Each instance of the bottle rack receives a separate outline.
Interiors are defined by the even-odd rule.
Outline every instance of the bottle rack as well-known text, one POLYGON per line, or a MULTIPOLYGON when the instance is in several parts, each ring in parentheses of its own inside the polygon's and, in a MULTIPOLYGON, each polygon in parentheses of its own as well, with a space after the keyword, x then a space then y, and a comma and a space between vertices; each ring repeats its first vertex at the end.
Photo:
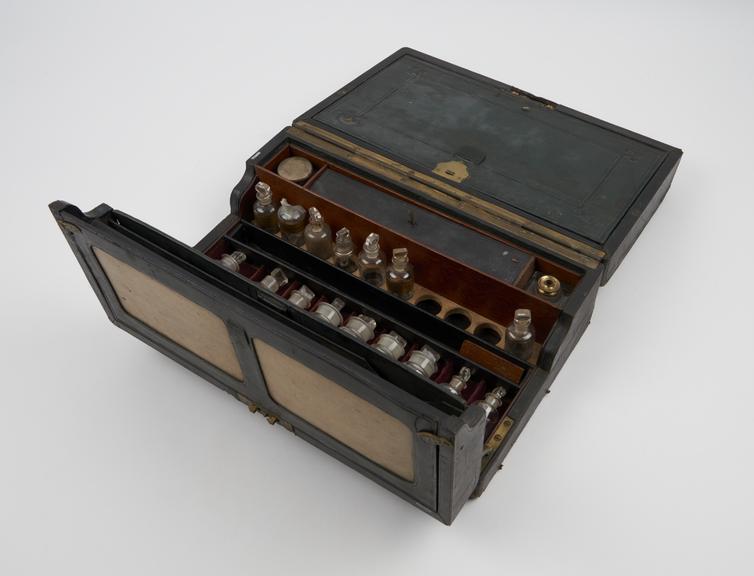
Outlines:
MULTIPOLYGON (((506 391, 503 405, 498 414, 499 419, 520 390, 519 382, 524 369, 511 364, 510 378, 492 371, 459 353, 453 343, 457 340, 453 334, 434 332, 430 326, 421 326, 428 331, 417 330, 409 318, 402 318, 398 307, 377 307, 381 303, 369 303, 351 294, 343 284, 338 283, 337 288, 318 275, 308 271, 307 261, 292 263, 286 250, 269 252, 265 249, 276 243, 289 250, 295 247, 247 223, 240 223, 235 230, 225 235, 206 254, 217 261, 223 255, 239 250, 247 256, 236 273, 255 286, 258 298, 281 311, 285 311, 304 327, 309 328, 363 358, 389 381, 409 382, 408 388, 421 397, 420 388, 409 383, 418 379, 431 382, 444 399, 443 408, 459 413, 465 405, 476 403, 493 389, 501 385, 506 391), (331 302, 338 297, 346 303, 342 311, 343 321, 341 326, 346 324, 352 315, 363 314, 375 319, 377 327, 373 338, 365 342, 332 325, 317 318, 313 312, 319 303, 325 301, 331 302), (426 378, 406 366, 405 362, 413 352, 426 344, 440 354, 436 371, 426 378), (397 360, 387 357, 372 347, 381 334, 392 331, 397 333, 407 341, 403 355, 397 360), (461 395, 460 401, 443 387, 464 366, 472 368, 473 376, 461 395), (289 281, 273 293, 260 285, 261 280, 275 268, 282 268, 289 281), (316 296, 305 310, 297 307, 287 300, 304 283, 316 296)), ((309 259, 318 260, 313 256, 306 254, 309 259)), ((428 402, 438 404, 427 397, 428 402)))

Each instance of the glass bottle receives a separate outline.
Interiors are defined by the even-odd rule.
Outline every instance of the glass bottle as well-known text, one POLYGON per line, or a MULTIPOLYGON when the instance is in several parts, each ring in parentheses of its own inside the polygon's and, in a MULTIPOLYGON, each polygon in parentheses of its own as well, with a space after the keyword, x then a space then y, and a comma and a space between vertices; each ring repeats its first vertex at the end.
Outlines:
POLYGON ((505 345, 505 350, 511 354, 527 361, 533 352, 535 338, 532 323, 531 311, 528 309, 516 309, 514 315, 514 321, 506 328, 505 345))
POLYGON ((272 192, 270 186, 264 182, 260 181, 255 185, 256 195, 256 200, 253 204, 253 218, 255 225, 264 230, 273 234, 278 232, 278 220, 277 209, 273 203, 272 192))
POLYGON ((282 238, 287 241, 297 246, 302 246, 304 243, 304 236, 303 232, 306 225, 305 221, 306 211, 302 206, 289 204, 287 199, 283 198, 278 212, 278 222, 282 238))
POLYGON ((379 235, 375 233, 370 233, 364 242, 363 249, 358 258, 358 266, 364 280, 373 285, 378 286, 382 286, 385 280, 386 274, 385 253, 380 249, 379 239, 379 235))
POLYGON ((309 210, 309 221, 304 230, 304 235, 306 247, 309 252, 323 259, 328 259, 333 253, 333 249, 331 235, 331 229, 329 225, 325 223, 322 215, 316 207, 311 207, 309 210))
POLYGON ((492 431, 498 419, 499 410, 502 405, 502 400, 506 394, 506 390, 501 387, 497 387, 490 392, 486 394, 484 398, 477 403, 481 407, 484 409, 486 420, 486 430, 485 437, 487 437, 492 431))
POLYGON ((464 365, 457 374, 453 375, 449 382, 445 386, 448 391, 453 394, 460 397, 462 392, 465 390, 472 375, 471 369, 464 365))
POLYGON ((336 237, 334 253, 335 264, 340 268, 348 272, 353 272, 358 268, 355 255, 355 248, 349 229, 344 227, 336 232, 336 237))
POLYGON ((332 325, 333 326, 338 327, 343 323, 342 310, 345 306, 345 302, 336 296, 331 302, 323 301, 319 303, 314 311, 314 313, 319 319, 332 325))
POLYGON ((351 316, 345 325, 341 326, 341 330, 364 342, 368 342, 374 339, 374 333, 377 323, 372 317, 366 315, 360 314, 351 316))
POLYGON ((293 290, 287 300, 300 309, 306 310, 310 307, 315 295, 304 283, 298 289, 293 290))
POLYGON ((424 345, 421 349, 414 350, 404 364, 420 375, 429 378, 437 371, 437 362, 440 358, 440 354, 428 345, 424 345))
POLYGON ((287 284, 289 280, 286 274, 281 268, 277 267, 261 280, 260 283, 264 288, 272 292, 277 293, 281 288, 287 284))
POLYGON ((221 264, 226 268, 235 272, 239 272, 241 264, 247 259, 247 255, 241 251, 235 251, 230 254, 222 254, 220 260, 221 264))
POLYGON ((405 354, 406 340, 394 331, 389 331, 391 332, 381 334, 377 340, 372 346, 381 353, 397 361, 405 354))
POLYGON ((414 288, 414 279, 413 266, 409 261, 408 256, 408 252, 406 248, 398 248, 393 250, 391 263, 387 269, 387 287, 389 291, 404 300, 408 300, 413 296, 414 288))

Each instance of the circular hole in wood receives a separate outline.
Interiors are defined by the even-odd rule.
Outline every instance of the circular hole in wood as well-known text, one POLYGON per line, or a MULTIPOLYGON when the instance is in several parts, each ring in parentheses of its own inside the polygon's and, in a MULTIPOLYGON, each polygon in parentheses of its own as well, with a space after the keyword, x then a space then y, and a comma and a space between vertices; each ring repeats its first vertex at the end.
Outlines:
POLYGON ((445 320, 449 323, 463 330, 467 329, 471 323, 471 319, 468 313, 464 310, 459 308, 460 309, 454 309, 448 312, 445 317, 445 320))
POLYGON ((481 339, 493 345, 498 343, 503 338, 498 328, 490 324, 481 324, 475 329, 474 334, 481 339))
POLYGON ((437 315, 440 311, 442 307, 440 303, 435 299, 431 297, 424 297, 417 301, 416 306, 421 309, 434 315, 437 315))

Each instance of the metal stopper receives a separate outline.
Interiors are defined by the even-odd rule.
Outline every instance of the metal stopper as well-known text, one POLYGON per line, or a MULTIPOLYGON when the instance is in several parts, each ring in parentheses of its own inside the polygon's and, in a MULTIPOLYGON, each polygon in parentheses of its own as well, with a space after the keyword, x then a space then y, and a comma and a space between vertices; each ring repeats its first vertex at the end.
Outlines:
POLYGON ((397 361, 403 356, 405 352, 406 340, 394 331, 381 334, 377 340, 372 346, 381 353, 397 361))
POLYGON ((409 358, 405 361, 405 365, 421 375, 428 378, 437 371, 437 362, 440 358, 440 354, 438 353, 428 345, 424 345, 421 349, 415 350, 410 354, 409 358))
POLYGON ((304 283, 298 288, 294 289, 287 300, 297 307, 305 310, 309 308, 315 295, 304 283))
POLYGON ((472 373, 471 369, 465 366, 459 370, 457 374, 453 375, 449 382, 445 386, 448 390, 450 392, 455 395, 460 396, 462 391, 465 389, 471 377, 472 373))
POLYGON ((374 338, 374 330, 377 324, 375 320, 368 316, 360 314, 351 316, 346 324, 339 329, 347 333, 364 342, 368 342, 374 338))
POLYGON ((224 267, 237 273, 240 269, 240 264, 244 262, 247 258, 246 254, 241 251, 235 251, 230 254, 221 254, 220 262, 224 267))
POLYGON ((340 312, 345 305, 344 301, 337 297, 331 302, 323 302, 319 303, 313 313, 320 319, 338 328, 343 322, 342 314, 340 312))
POLYGON ((506 393, 505 389, 501 387, 497 387, 487 394, 478 404, 484 409, 486 417, 487 418, 502 405, 502 400, 506 393))
POLYGON ((266 289, 272 292, 276 293, 280 288, 288 283, 288 278, 281 268, 275 268, 265 277, 261 280, 260 284, 266 289))

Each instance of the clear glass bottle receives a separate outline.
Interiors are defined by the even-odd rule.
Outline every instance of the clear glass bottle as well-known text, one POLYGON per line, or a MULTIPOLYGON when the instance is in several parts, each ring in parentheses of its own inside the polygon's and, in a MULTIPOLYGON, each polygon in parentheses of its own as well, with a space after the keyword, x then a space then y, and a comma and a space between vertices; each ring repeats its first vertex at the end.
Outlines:
POLYGON ((287 241, 297 246, 302 246, 304 243, 304 229, 306 225, 306 211, 301 205, 292 205, 288 203, 287 199, 283 198, 278 212, 278 223, 282 238, 287 241))
POLYGON ((533 351, 535 339, 534 327, 532 325, 532 318, 530 309, 517 309, 514 313, 514 321, 506 328, 505 342, 504 346, 506 351, 524 360, 528 360, 533 351))
POLYGON ((385 282, 386 272, 385 253, 380 249, 379 239, 379 235, 375 233, 370 233, 364 242, 363 249, 358 258, 358 266, 364 280, 373 285, 380 287, 385 282))
POLYGON ((398 248, 393 250, 391 263, 387 269, 387 287, 389 291, 404 300, 408 300, 413 296, 414 288, 414 279, 413 266, 409 261, 407 248, 398 248))
POLYGON ((333 249, 330 226, 326 224, 322 215, 316 207, 311 207, 309 210, 309 223, 305 226, 304 235, 306 247, 309 252, 323 259, 327 259, 331 257, 333 253, 333 249))
POLYGON ((255 225, 264 230, 271 233, 277 233, 279 228, 278 221, 277 209, 273 202, 272 192, 270 187, 266 182, 259 181, 255 186, 256 196, 256 200, 253 204, 253 218, 255 225))
POLYGON ((336 232, 336 237, 334 253, 335 264, 340 268, 348 272, 354 272, 358 268, 355 253, 355 248, 349 229, 344 227, 336 232))

